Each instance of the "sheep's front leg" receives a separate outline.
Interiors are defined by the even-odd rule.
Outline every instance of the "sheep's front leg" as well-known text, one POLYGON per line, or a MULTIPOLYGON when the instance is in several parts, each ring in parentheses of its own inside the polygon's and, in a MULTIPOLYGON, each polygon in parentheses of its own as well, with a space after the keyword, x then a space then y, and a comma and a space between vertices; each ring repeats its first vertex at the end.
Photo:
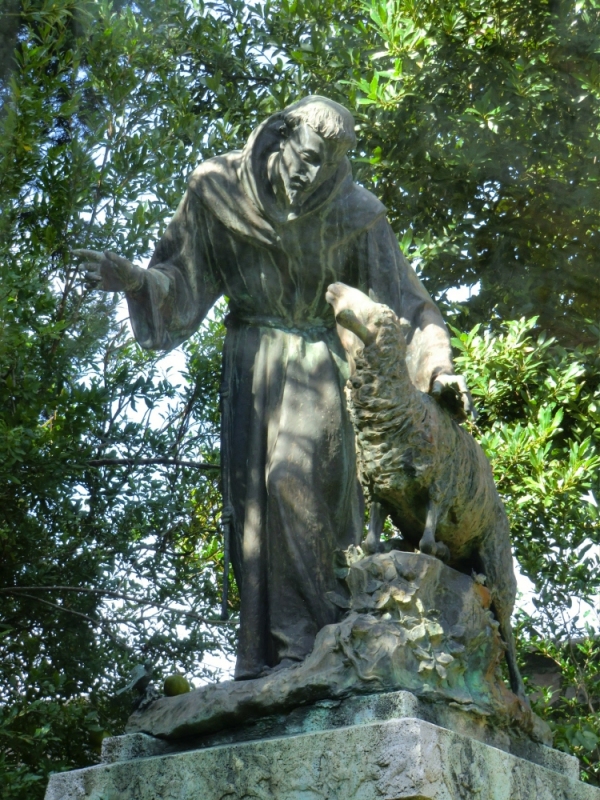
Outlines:
POLYGON ((420 551, 426 554, 435 556, 443 561, 447 561, 450 555, 450 551, 446 545, 440 542, 436 542, 435 535, 439 512, 439 507, 430 496, 427 507, 427 513, 425 527, 419 546, 420 551))
POLYGON ((363 548, 366 553, 373 554, 379 552, 380 548, 380 540, 384 525, 386 514, 381 503, 375 500, 371 504, 370 508, 369 527, 367 536, 363 544, 363 548))

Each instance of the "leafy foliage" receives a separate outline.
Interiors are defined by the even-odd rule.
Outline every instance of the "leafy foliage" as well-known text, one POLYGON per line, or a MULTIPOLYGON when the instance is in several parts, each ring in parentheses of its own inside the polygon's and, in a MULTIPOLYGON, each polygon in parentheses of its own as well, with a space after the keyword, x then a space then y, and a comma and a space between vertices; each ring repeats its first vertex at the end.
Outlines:
POLYGON ((545 625, 536 624, 524 614, 522 627, 528 634, 536 653, 544 657, 546 661, 554 664, 561 675, 564 691, 558 692, 549 687, 537 692, 538 698, 537 707, 550 723, 554 732, 554 746, 579 757, 583 768, 582 777, 597 785, 599 781, 599 769, 598 702, 599 659, 600 655, 597 634, 591 627, 582 626, 578 620, 571 624, 562 614, 556 625, 551 618, 547 618, 545 625))
POLYGON ((600 588, 596 580, 598 557, 592 546, 600 542, 600 523, 592 489, 598 490, 598 470, 600 466, 600 426, 596 409, 600 398, 598 350, 579 348, 570 352, 542 334, 536 337, 533 331, 536 319, 508 322, 496 336, 476 325, 469 334, 458 334, 455 344, 459 352, 456 363, 465 375, 479 406, 478 437, 494 466, 496 481, 509 513, 516 554, 522 570, 534 584, 539 606, 550 612, 564 606, 572 594, 592 600, 600 588))
POLYGON ((534 593, 532 611, 520 613, 521 646, 525 670, 531 652, 542 656, 553 664, 561 685, 538 695, 537 710, 553 725, 556 745, 579 755, 588 778, 599 781, 597 728, 600 724, 598 638, 587 613, 574 613, 582 601, 593 607, 600 593, 600 517, 596 500, 600 495, 600 376, 598 347, 568 350, 536 330, 536 319, 506 322, 495 335, 478 324, 468 334, 456 331, 457 367, 466 377, 478 405, 479 417, 473 431, 493 463, 496 481, 509 514, 515 552, 522 572, 532 582, 534 593))
MULTIPOLYGON (((218 394, 223 307, 219 307, 185 349, 183 380, 165 372, 160 356, 141 352, 131 340, 121 306, 85 289, 68 247, 113 250, 135 260, 143 260, 182 196, 187 173, 202 159, 242 145, 256 122, 307 92, 326 94, 356 110, 359 139, 354 175, 384 200, 401 244, 456 327, 457 359, 480 405, 476 432, 490 455, 511 515, 517 557, 536 590, 536 607, 522 622, 523 642, 556 661, 574 695, 539 706, 556 727, 558 743, 582 756, 589 778, 597 781, 596 633, 562 616, 575 599, 597 597, 598 382, 598 254, 598 0, 441 0, 315 0, 110 2, 106 0, 4 0, 0 39, 0 278, 0 768, 7 799, 41 798, 47 772, 93 762, 103 731, 118 733, 129 710, 110 700, 134 662, 152 660, 159 676, 176 669, 198 678, 212 675, 205 655, 233 649, 235 625, 216 624, 222 575, 218 473, 218 394), (451 304, 447 290, 463 285, 476 287, 467 303, 451 304)), ((232 584, 231 612, 238 602, 232 584)))
POLYGON ((219 309, 190 348, 185 386, 165 375, 157 355, 141 352, 115 314, 115 304, 84 289, 68 248, 77 244, 142 256, 182 192, 186 172, 198 159, 211 121, 193 125, 193 90, 181 96, 178 63, 183 43, 172 35, 178 23, 190 27, 180 3, 162 4, 163 26, 128 9, 117 14, 108 3, 22 3, 15 73, 2 88, 3 96, 0 330, 0 461, 2 505, 0 516, 1 671, 3 796, 10 798, 41 796, 47 771, 90 763, 102 731, 120 731, 128 710, 107 700, 136 661, 153 661, 157 676, 178 669, 201 678, 214 674, 203 662, 204 653, 231 651, 235 625, 217 625, 222 557, 219 528, 217 397, 222 329, 219 309))
POLYGON ((413 249, 423 258, 423 271, 436 289, 455 281, 480 285, 481 291, 471 305, 485 320, 492 309, 504 319, 537 313, 542 326, 569 341, 581 342, 583 320, 596 318, 600 298, 596 271, 598 182, 596 169, 598 112, 598 9, 596 3, 455 2, 425 3, 373 0, 368 7, 379 52, 372 55, 373 77, 369 84, 362 80, 363 101, 373 105, 386 139, 381 141, 382 159, 378 167, 386 198, 398 184, 407 191, 410 210, 402 216, 402 228, 412 227, 417 237, 413 249))

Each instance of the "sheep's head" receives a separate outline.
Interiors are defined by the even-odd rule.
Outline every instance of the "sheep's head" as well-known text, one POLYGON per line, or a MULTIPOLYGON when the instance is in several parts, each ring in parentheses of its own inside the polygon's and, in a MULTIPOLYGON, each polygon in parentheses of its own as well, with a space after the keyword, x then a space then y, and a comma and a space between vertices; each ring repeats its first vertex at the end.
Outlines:
POLYGON ((365 347, 375 342, 379 332, 387 317, 393 314, 387 307, 376 302, 359 290, 348 286, 342 283, 334 283, 327 288, 326 299, 331 305, 336 318, 338 334, 352 364, 361 353, 365 347))

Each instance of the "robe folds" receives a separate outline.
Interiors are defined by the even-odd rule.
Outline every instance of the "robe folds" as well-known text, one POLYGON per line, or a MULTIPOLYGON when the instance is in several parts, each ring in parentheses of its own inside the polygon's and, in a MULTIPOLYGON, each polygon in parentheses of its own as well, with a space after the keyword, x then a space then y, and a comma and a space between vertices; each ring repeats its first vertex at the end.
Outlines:
POLYGON ((315 192, 297 216, 280 211, 267 179, 267 159, 279 146, 281 117, 278 113, 255 130, 244 149, 208 160, 192 173, 186 193, 153 256, 138 290, 126 293, 134 333, 142 348, 171 349, 193 334, 217 298, 225 294, 230 300, 223 360, 221 453, 225 504, 232 517, 231 557, 241 596, 240 634, 235 678, 254 678, 267 667, 300 660, 310 653, 317 631, 340 617, 329 593, 339 591, 333 568, 334 552, 360 542, 363 526, 362 501, 356 475, 354 437, 345 403, 344 385, 349 373, 345 353, 337 336, 333 312, 324 299, 328 284, 338 281, 374 293, 410 325, 407 361, 411 377, 420 390, 428 391, 433 375, 452 372, 449 338, 438 310, 401 254, 382 205, 371 193, 353 182, 348 160, 343 159, 335 176, 315 192))

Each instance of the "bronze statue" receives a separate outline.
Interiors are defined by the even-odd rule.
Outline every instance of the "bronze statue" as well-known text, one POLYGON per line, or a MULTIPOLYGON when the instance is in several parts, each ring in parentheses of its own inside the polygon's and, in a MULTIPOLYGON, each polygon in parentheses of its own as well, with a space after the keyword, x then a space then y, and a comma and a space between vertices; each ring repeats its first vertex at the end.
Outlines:
POLYGON ((363 503, 356 472, 354 433, 343 393, 350 369, 325 292, 329 284, 343 282, 383 300, 407 325, 406 363, 410 379, 419 390, 439 395, 454 384, 468 404, 465 382, 453 372, 449 337, 439 311, 401 253, 380 201, 353 181, 347 153, 355 144, 354 119, 345 108, 324 97, 308 97, 271 116, 252 133, 244 149, 207 160, 192 173, 187 191, 145 270, 114 254, 80 250, 74 252, 87 260, 87 280, 99 289, 126 293, 134 334, 142 348, 170 350, 194 333, 215 301, 223 294, 230 298, 223 366, 221 453, 226 512, 231 515, 233 565, 242 603, 236 679, 250 679, 303 660, 312 648, 318 630, 340 619, 340 609, 330 600, 337 587, 332 567, 334 553, 361 542, 363 523, 363 503))
MULTIPOLYGON (((428 396, 414 387, 408 375, 405 358, 406 342, 399 319, 389 307, 375 302, 358 290, 336 282, 329 287, 326 297, 333 307, 337 321, 356 335, 345 339, 353 369, 349 384, 351 413, 358 441, 359 472, 369 494, 394 521, 407 546, 438 557, 460 572, 483 575, 506 648, 506 655, 512 690, 522 701, 526 700, 523 682, 519 672, 511 620, 517 587, 513 566, 508 518, 494 483, 491 467, 483 451, 475 439, 428 396)), ((371 528, 369 550, 377 551, 377 531, 371 528)))

